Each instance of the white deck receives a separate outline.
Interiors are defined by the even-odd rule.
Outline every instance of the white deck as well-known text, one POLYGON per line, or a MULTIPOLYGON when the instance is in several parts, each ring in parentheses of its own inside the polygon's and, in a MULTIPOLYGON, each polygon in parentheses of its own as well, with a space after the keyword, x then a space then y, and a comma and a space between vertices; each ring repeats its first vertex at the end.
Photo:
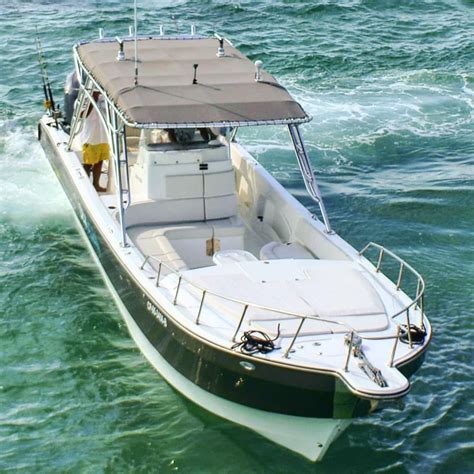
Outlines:
POLYGON ((248 321, 265 329, 272 334, 276 334, 279 323, 282 336, 293 336, 300 318, 289 316, 295 313, 342 323, 347 326, 340 326, 309 319, 301 331, 301 335, 318 334, 326 334, 334 332, 347 332, 349 327, 359 331, 382 331, 387 329, 389 325, 383 302, 366 276, 364 270, 352 262, 344 261, 283 259, 275 260, 237 263, 191 270, 183 272, 186 279, 201 287, 232 299, 243 301, 249 301, 258 306, 278 309, 281 313, 263 310, 256 307, 249 308, 247 315, 248 321))

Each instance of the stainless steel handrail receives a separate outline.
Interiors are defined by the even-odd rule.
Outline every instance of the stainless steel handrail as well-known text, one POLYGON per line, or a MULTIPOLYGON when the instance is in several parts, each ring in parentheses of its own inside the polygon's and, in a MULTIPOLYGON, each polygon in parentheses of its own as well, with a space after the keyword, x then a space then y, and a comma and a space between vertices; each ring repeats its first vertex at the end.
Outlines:
MULTIPOLYGON (((424 303, 425 283, 422 277, 414 268, 399 257, 396 254, 382 246, 373 242, 369 242, 359 253, 359 256, 363 256, 369 249, 374 248, 378 250, 377 266, 375 268, 376 272, 381 272, 383 265, 383 259, 385 255, 389 255, 400 264, 398 275, 397 282, 392 282, 395 286, 397 291, 400 291, 405 268, 417 278, 415 297, 410 303, 399 311, 390 316, 392 320, 401 314, 406 313, 407 325, 409 329, 409 312, 411 308, 419 309, 421 317, 420 326, 424 330, 424 324, 423 320, 424 312, 424 303)), ((366 257, 365 257, 369 263, 374 264, 366 257)), ((410 339, 410 331, 408 331, 410 339)), ((411 340, 410 345, 412 346, 411 340)))
POLYGON ((307 190, 311 197, 319 206, 325 228, 325 232, 329 234, 335 233, 332 229, 322 196, 319 189, 311 162, 307 153, 303 138, 299 129, 298 125, 290 124, 288 128, 302 176, 307 190))
MULTIPOLYGON (((288 358, 293 346, 298 338, 306 319, 314 320, 343 327, 352 334, 356 334, 364 340, 385 340, 394 339, 394 344, 389 359, 389 367, 393 366, 397 346, 401 331, 401 325, 397 325, 397 334, 384 336, 362 336, 351 326, 341 321, 322 318, 318 315, 310 315, 296 312, 286 311, 280 309, 258 304, 221 294, 202 287, 184 276, 181 272, 177 271, 157 257, 149 255, 145 257, 139 268, 143 270, 146 264, 152 260, 158 263, 157 277, 155 285, 159 288, 163 266, 178 279, 172 303, 176 306, 183 281, 202 293, 195 323, 198 326, 206 296, 210 295, 230 302, 242 305, 243 309, 237 326, 232 338, 234 342, 243 323, 249 307, 301 319, 297 329, 291 340, 283 356, 288 358)), ((395 290, 399 291, 403 274, 403 269, 407 269, 418 278, 416 298, 408 305, 389 318, 393 319, 405 312, 410 349, 413 347, 410 330, 410 317, 409 310, 414 306, 420 310, 423 329, 423 298, 425 287, 423 279, 416 270, 392 252, 378 244, 370 242, 359 253, 360 257, 371 247, 377 248, 379 252, 377 267, 368 258, 367 260, 374 268, 375 273, 381 272, 383 264, 383 258, 385 254, 389 255, 399 262, 401 266, 395 290)), ((344 370, 347 371, 352 347, 352 341, 348 347, 348 352, 344 370)))

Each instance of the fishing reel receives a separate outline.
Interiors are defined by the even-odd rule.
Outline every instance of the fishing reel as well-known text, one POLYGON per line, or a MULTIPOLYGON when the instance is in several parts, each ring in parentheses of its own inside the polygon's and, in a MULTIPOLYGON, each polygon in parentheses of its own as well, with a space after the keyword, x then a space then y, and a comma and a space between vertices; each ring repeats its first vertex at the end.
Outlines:
POLYGON ((45 99, 43 102, 44 107, 47 111, 51 111, 53 108, 53 102, 50 100, 45 99))

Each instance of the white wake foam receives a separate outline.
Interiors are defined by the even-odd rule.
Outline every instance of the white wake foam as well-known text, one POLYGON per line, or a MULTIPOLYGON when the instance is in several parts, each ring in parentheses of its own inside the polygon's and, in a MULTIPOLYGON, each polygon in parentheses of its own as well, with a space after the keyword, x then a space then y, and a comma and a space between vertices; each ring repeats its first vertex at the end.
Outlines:
POLYGON ((0 221, 15 221, 15 224, 27 226, 42 220, 52 218, 64 218, 70 215, 70 206, 46 159, 43 151, 36 137, 36 130, 32 127, 21 126, 14 120, 0 121, 0 221))

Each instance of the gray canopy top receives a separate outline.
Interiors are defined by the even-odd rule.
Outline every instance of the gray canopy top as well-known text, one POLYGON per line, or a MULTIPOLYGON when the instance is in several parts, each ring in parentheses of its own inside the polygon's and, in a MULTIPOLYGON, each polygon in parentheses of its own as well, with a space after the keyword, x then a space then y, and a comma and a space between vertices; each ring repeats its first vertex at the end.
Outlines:
POLYGON ((255 65, 245 56, 229 44, 225 43, 225 57, 216 56, 219 43, 215 38, 186 37, 173 39, 163 38, 138 39, 138 85, 134 85, 135 70, 134 65, 134 41, 124 40, 125 61, 116 60, 119 46, 116 41, 97 41, 76 45, 76 57, 82 71, 91 76, 113 104, 128 125, 139 127, 159 126, 164 128, 193 126, 234 126, 303 123, 311 119, 303 109, 271 75, 262 69, 260 82, 255 80, 255 65), (194 64, 198 65, 196 73, 197 84, 193 84, 194 64))

